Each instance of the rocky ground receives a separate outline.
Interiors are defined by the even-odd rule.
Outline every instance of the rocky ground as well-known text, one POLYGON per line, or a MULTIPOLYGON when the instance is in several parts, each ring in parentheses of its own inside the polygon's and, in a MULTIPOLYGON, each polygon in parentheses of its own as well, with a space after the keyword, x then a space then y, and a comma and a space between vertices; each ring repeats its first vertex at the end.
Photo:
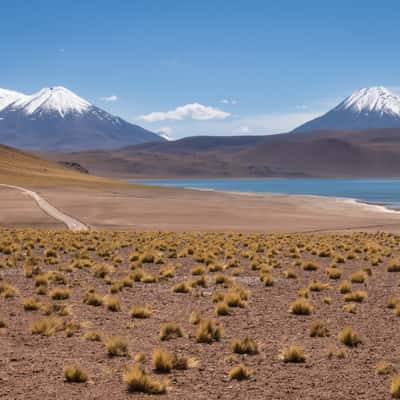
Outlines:
POLYGON ((398 332, 400 324, 400 289, 399 236, 384 233, 318 234, 296 234, 286 235, 222 233, 102 232, 78 233, 51 231, 1 229, 0 234, 0 350, 0 399, 124 399, 149 397, 142 392, 157 387, 162 398, 203 399, 391 399, 391 382, 395 382, 400 363, 398 332), (160 348, 169 352, 168 357, 182 360, 184 369, 177 369, 173 361, 170 371, 162 373, 152 359, 153 351, 160 348), (136 366, 151 385, 129 391, 126 372, 136 366), (182 337, 160 340, 160 332, 166 323, 175 323, 181 330, 182 337), (81 370, 84 383, 68 382, 64 370, 69 365, 81 370), (282 359, 282 351, 294 345, 300 347, 300 363, 282 359), (207 320, 214 320, 216 330, 207 343, 201 341, 202 328, 207 320), (110 354, 110 342, 117 337, 128 346, 120 356, 110 354), (351 327, 360 343, 343 340, 339 335, 344 327, 351 327), (242 364, 248 374, 247 379, 239 380, 232 377, 232 368, 242 364), (131 310, 146 305, 149 318, 133 318, 131 310), (321 337, 310 337, 310 326, 319 320, 321 337), (292 306, 296 300, 300 303, 302 316, 292 306), (246 340, 247 345, 233 347, 232 342, 246 340), (253 354, 237 354, 238 348, 253 354), (100 303, 93 306, 93 297, 100 303), (183 287, 187 293, 176 292, 183 287))

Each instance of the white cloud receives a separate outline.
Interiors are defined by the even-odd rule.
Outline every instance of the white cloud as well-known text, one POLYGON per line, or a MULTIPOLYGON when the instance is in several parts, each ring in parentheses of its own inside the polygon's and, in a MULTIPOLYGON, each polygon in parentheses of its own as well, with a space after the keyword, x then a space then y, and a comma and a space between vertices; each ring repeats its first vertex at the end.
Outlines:
POLYGON ((108 102, 114 102, 118 100, 118 96, 114 95, 110 95, 112 96, 101 97, 100 100, 108 102))
POLYGON ((162 127, 160 127, 157 131, 158 134, 162 137, 169 141, 174 139, 171 137, 172 129, 173 128, 166 126, 162 127))
POLYGON ((163 134, 170 135, 172 132, 172 128, 167 126, 163 126, 165 127, 160 127, 157 131, 158 133, 163 134))
POLYGON ((210 106, 206 106, 198 103, 192 103, 177 107, 176 109, 164 112, 154 112, 144 115, 143 115, 138 118, 147 122, 154 122, 168 120, 179 120, 190 119, 203 121, 215 119, 223 120, 230 116, 231 114, 210 106))
POLYGON ((219 101, 221 102, 220 103, 224 104, 228 104, 235 105, 238 103, 238 100, 232 99, 223 99, 219 101))
MULTIPOLYGON (((290 132, 295 128, 304 123, 319 116, 324 112, 310 111, 295 111, 291 112, 256 114, 244 116, 237 116, 224 120, 208 120, 195 123, 190 120, 183 121, 173 127, 173 137, 176 139, 188 136, 224 136, 247 135, 267 135, 290 132)), ((147 128, 151 130, 150 123, 147 128)), ((160 131, 162 127, 155 130, 160 131)))

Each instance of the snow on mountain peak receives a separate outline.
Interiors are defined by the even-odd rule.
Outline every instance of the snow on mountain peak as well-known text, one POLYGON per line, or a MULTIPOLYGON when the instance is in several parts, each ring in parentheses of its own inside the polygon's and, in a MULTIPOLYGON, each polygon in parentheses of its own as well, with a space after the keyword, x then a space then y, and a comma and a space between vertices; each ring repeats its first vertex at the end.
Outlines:
POLYGON ((350 110, 357 113, 362 113, 366 114, 370 113, 385 114, 391 114, 396 116, 400 116, 400 97, 392 93, 384 87, 372 87, 368 88, 363 88, 354 93, 343 101, 335 110, 350 110))
POLYGON ((12 103, 19 99, 26 98, 27 96, 21 93, 5 89, 0 88, 0 111, 2 110, 12 103))
POLYGON ((81 98, 69 90, 60 86, 55 87, 44 88, 35 94, 19 99, 12 104, 12 107, 16 109, 22 109, 26 115, 31 115, 36 113, 57 112, 62 117, 69 113, 82 113, 91 107, 91 104, 87 101, 81 98))

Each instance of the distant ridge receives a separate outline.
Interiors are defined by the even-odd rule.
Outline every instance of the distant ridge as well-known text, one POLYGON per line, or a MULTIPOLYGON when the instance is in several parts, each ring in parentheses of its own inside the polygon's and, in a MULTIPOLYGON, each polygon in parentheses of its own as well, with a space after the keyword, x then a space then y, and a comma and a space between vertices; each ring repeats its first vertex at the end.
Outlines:
POLYGON ((64 87, 58 86, 43 89, 30 96, 0 88, 0 143, 23 149, 45 151, 78 151, 92 149, 111 149, 129 145, 155 141, 165 141, 162 137, 139 126, 134 125, 95 106, 64 87))
POLYGON ((400 127, 400 97, 383 87, 372 87, 370 88, 364 88, 354 93, 343 101, 337 106, 325 114, 302 125, 296 128, 293 132, 308 132, 322 130, 362 130, 376 128, 396 128, 400 127))

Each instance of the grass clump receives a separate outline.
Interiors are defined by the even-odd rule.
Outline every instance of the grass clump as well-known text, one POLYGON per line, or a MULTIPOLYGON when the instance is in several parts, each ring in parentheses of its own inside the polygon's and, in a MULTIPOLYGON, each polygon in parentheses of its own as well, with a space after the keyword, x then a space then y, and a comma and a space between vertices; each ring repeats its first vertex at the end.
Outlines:
POLYGON ((357 332, 352 328, 348 326, 347 325, 339 334, 339 340, 344 344, 349 347, 356 347, 360 344, 362 343, 362 342, 357 332))
POLYGON ((60 288, 55 288, 50 291, 49 296, 54 300, 64 300, 69 298, 70 296, 69 290, 68 289, 60 288))
POLYGON ((219 341, 222 336, 222 330, 216 323, 213 319, 201 320, 196 331, 196 341, 200 343, 211 343, 214 341, 219 341))
POLYGON ((55 334, 55 333, 64 329, 64 323, 62 319, 57 317, 44 317, 34 322, 31 326, 31 333, 36 335, 47 336, 51 336, 55 334))
POLYGON ((87 381, 87 375, 81 367, 77 365, 72 365, 74 366, 68 366, 64 368, 64 377, 66 382, 73 383, 83 383, 87 381))
POLYGON ((311 338, 312 337, 324 337, 329 336, 329 331, 327 327, 320 321, 315 321, 311 324, 309 332, 311 338))
POLYGON ((287 279, 297 279, 297 275, 295 271, 293 270, 295 269, 290 268, 288 269, 287 270, 283 272, 284 277, 287 279))
POLYGON ((136 364, 127 370, 123 375, 123 380, 127 387, 128 391, 133 392, 139 392, 149 394, 162 394, 166 392, 166 385, 155 378, 150 376, 144 371, 143 367, 138 364, 136 364))
POLYGON ((121 310, 121 302, 119 297, 110 295, 105 297, 105 305, 107 309, 108 310, 114 312, 120 312, 121 310))
POLYGON ((318 270, 319 266, 315 263, 311 261, 308 261, 303 264, 303 270, 308 271, 314 271, 318 270))
POLYGON ((387 307, 387 308, 391 309, 395 309, 396 307, 400 302, 400 298, 398 297, 392 297, 388 300, 387 307))
POLYGON ((366 274, 364 271, 360 270, 361 271, 354 272, 350 277, 352 283, 356 283, 361 284, 366 282, 366 274))
POLYGON ((152 364, 155 371, 161 373, 166 373, 170 372, 173 368, 174 364, 174 358, 172 354, 168 351, 161 348, 157 348, 153 351, 152 358, 152 364))
POLYGON ((340 279, 342 275, 342 270, 338 268, 336 268, 330 267, 332 268, 328 268, 327 271, 326 271, 329 278, 329 279, 336 280, 340 279))
POLYGON ((149 318, 152 314, 152 309, 150 306, 146 305, 135 305, 131 307, 130 314, 133 319, 134 318, 142 319, 149 318))
POLYGON ((230 308, 228 305, 225 301, 221 301, 217 303, 215 307, 215 312, 217 316, 225 316, 230 315, 231 311, 230 312, 230 308))
POLYGON ((241 364, 232 368, 229 373, 229 378, 232 380, 239 380, 239 381, 248 379, 252 376, 252 372, 249 368, 242 364, 241 364))
POLYGON ((348 281, 342 281, 339 286, 339 290, 341 294, 346 294, 351 292, 352 290, 352 286, 350 282, 348 281))
POLYGON ((128 355, 128 344, 127 342, 124 338, 117 336, 113 337, 111 337, 107 339, 105 345, 109 356, 113 356, 111 357, 118 356, 124 356, 128 355))
POLYGON ((289 309, 289 312, 295 315, 302 315, 306 316, 311 314, 313 309, 311 305, 307 300, 303 298, 299 298, 293 302, 289 309))
POLYGON ((176 293, 186 293, 190 292, 190 286, 188 282, 184 281, 185 282, 181 282, 173 286, 172 290, 176 293))
POLYGON ((191 269, 191 273, 193 276, 204 275, 206 273, 206 269, 203 265, 199 265, 197 266, 196 266, 191 269))
POLYGON ((393 398, 400 399, 400 375, 395 375, 392 379, 390 386, 390 393, 393 398))
POLYGON ((262 273, 260 276, 260 280, 268 287, 272 287, 274 284, 274 280, 271 274, 269 273, 262 273))
POLYGON ((35 311, 39 309, 40 307, 40 303, 36 298, 30 297, 23 299, 23 300, 22 304, 25 311, 35 311))
POLYGON ((305 359, 304 351, 303 347, 296 345, 292 345, 283 349, 281 353, 280 357, 284 362, 289 363, 301 363, 305 362, 306 357, 305 359))
POLYGON ((92 292, 90 291, 86 293, 83 299, 83 303, 85 303, 85 304, 98 307, 98 306, 102 306, 104 302, 103 297, 95 292, 92 292))
POLYGON ((252 339, 247 337, 243 340, 239 340, 237 339, 232 342, 232 350, 234 353, 241 354, 246 354, 253 355, 258 353, 258 346, 256 342, 252 339))
POLYGON ((387 269, 388 272, 400 272, 400 259, 395 259, 390 261, 388 266, 387 269))
POLYGON ((197 311, 192 311, 189 318, 189 323, 195 325, 197 325, 201 320, 201 314, 197 311))
POLYGON ((183 331, 181 327, 178 324, 174 323, 167 323, 162 325, 160 330, 160 334, 159 336, 162 341, 183 337, 183 331))
POLYGON ((356 302, 360 303, 363 302, 364 299, 367 298, 367 292, 359 290, 359 291, 352 292, 347 294, 344 296, 344 300, 347 302, 356 302))

